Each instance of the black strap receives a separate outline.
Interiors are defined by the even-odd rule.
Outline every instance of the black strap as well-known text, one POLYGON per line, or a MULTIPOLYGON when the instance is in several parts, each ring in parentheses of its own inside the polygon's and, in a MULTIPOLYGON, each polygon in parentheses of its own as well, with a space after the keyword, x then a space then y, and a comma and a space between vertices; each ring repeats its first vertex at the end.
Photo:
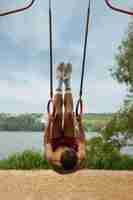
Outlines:
POLYGON ((85 69, 86 55, 87 47, 88 33, 90 21, 90 17, 91 5, 91 0, 89 0, 89 4, 87 12, 87 18, 86 22, 85 35, 84 47, 83 54, 82 69, 81 79, 80 88, 79 97, 76 107, 76 116, 82 115, 83 111, 82 94, 83 96, 83 85, 84 77, 85 69))
POLYGON ((89 0, 89 4, 87 12, 87 19, 86 23, 85 36, 84 48, 83 53, 82 69, 81 79, 80 88, 79 99, 82 99, 83 89, 84 74, 85 70, 86 55, 87 46, 88 34, 90 20, 90 16, 91 4, 91 0, 89 0))
POLYGON ((119 12, 130 15, 132 16, 133 14, 133 12, 124 10, 119 8, 114 7, 111 3, 110 0, 105 0, 106 5, 111 9, 115 11, 119 12))
POLYGON ((52 100, 53 96, 53 54, 52 39, 52 13, 51 4, 51 0, 49 0, 49 38, 50 52, 50 97, 52 100))
POLYGON ((0 16, 4 16, 13 14, 24 11, 24 10, 28 9, 33 5, 36 0, 32 0, 28 5, 22 8, 18 9, 5 12, 1 13, 0 12, 0 16))

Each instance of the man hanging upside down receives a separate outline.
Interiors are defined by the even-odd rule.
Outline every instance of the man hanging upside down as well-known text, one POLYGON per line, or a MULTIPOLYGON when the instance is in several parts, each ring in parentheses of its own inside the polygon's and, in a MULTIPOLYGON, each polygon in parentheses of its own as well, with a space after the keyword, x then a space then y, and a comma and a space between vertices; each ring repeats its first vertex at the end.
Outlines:
POLYGON ((70 82, 72 70, 72 65, 68 63, 68 64, 61 63, 57 68, 57 74, 58 86, 56 90, 56 93, 54 97, 53 109, 53 113, 49 115, 48 124, 47 128, 46 129, 44 139, 45 149, 45 153, 46 157, 50 164, 54 166, 58 166, 58 171, 62 173, 72 172, 78 170, 76 169, 82 168, 82 164, 84 163, 85 157, 85 136, 82 124, 82 119, 80 115, 76 117, 73 110, 73 99, 71 91, 70 82), (64 102, 63 100, 62 87, 63 89, 63 84, 64 83, 65 89, 64 98, 64 102), (64 106, 64 111, 63 108, 63 104, 64 106))

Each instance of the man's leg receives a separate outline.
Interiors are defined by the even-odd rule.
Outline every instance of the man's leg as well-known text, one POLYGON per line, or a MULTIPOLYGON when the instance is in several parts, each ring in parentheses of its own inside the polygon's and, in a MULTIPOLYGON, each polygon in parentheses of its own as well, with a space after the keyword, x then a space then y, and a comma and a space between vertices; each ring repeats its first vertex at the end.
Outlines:
POLYGON ((53 110, 54 108, 53 119, 53 123, 51 133, 52 131, 52 136, 51 134, 52 139, 56 139, 61 137, 62 135, 62 105, 63 103, 62 94, 57 92, 54 97, 54 106, 53 110))
POLYGON ((61 138, 62 136, 62 110, 63 102, 62 93, 63 81, 63 77, 64 63, 60 63, 57 67, 56 73, 56 77, 58 81, 57 84, 57 86, 56 93, 54 97, 53 114, 53 121, 52 132, 51 130, 52 134, 52 139, 54 139, 61 138))
POLYGON ((73 105, 73 99, 71 89, 71 83, 70 85, 71 77, 72 68, 71 64, 68 64, 66 67, 66 78, 64 78, 65 89, 64 100, 64 136, 67 137, 75 137, 74 118, 73 105))
POLYGON ((54 113, 50 114, 48 121, 48 125, 45 132, 45 140, 51 142, 49 141, 53 141, 55 139, 62 137, 62 110, 63 102, 62 95, 63 79, 63 71, 64 63, 62 63, 58 65, 56 71, 56 75, 57 81, 58 79, 56 93, 54 97, 53 108, 53 112, 54 113))
POLYGON ((48 124, 45 131, 44 138, 44 144, 46 144, 50 143, 55 139, 62 137, 62 105, 63 103, 62 94, 58 93, 56 93, 54 97, 54 101, 53 105, 54 109, 53 107, 54 111, 52 115, 51 113, 48 117, 48 124))

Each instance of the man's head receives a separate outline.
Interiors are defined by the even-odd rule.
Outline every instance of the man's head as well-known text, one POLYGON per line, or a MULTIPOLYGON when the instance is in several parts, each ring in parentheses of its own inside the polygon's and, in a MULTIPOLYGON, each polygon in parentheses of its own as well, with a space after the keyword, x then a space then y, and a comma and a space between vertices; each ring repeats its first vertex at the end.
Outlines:
POLYGON ((69 171, 74 169, 77 164, 78 160, 78 158, 76 152, 77 151, 75 151, 71 148, 66 149, 62 154, 61 157, 61 163, 64 170, 69 171))

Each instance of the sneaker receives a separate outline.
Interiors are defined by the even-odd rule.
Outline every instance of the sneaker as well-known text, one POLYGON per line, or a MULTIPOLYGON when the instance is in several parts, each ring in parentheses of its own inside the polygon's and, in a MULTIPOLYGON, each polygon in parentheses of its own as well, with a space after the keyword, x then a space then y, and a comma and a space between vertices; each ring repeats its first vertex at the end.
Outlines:
POLYGON ((69 63, 65 65, 64 70, 64 75, 63 80, 67 80, 71 78, 72 70, 72 65, 73 64, 69 63))
POLYGON ((56 78, 59 79, 63 80, 64 78, 64 71, 65 65, 63 61, 62 63, 61 63, 57 66, 56 73, 56 78))

